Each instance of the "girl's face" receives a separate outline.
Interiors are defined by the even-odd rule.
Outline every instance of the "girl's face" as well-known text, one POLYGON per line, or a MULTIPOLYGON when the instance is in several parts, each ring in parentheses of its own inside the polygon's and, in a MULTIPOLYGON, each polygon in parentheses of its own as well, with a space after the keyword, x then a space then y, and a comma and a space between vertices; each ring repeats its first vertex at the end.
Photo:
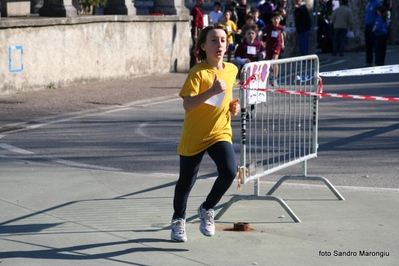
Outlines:
POLYGON ((224 15, 226 21, 229 21, 231 18, 231 14, 228 12, 227 11, 224 15))
POLYGON ((225 53, 227 49, 227 36, 225 31, 221 29, 213 29, 208 32, 206 39, 206 42, 201 45, 202 50, 205 51, 207 60, 214 62, 216 62, 222 60, 225 53))
POLYGON ((281 20, 281 17, 280 16, 276 16, 271 19, 273 26, 278 26, 281 20))
POLYGON ((257 37, 257 33, 254 31, 252 30, 248 30, 246 31, 244 36, 247 42, 247 43, 252 44, 256 38, 257 37))

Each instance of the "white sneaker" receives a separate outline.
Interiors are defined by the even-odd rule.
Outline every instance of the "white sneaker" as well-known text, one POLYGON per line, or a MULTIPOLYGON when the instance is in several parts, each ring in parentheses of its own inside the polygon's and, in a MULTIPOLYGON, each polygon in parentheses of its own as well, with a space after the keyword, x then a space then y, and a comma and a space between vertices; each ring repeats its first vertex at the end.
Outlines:
POLYGON ((171 222, 171 228, 172 226, 171 233, 171 240, 177 242, 186 242, 187 240, 187 238, 185 230, 185 220, 181 218, 177 218, 179 219, 173 219, 171 222))
POLYGON ((200 231, 203 235, 208 236, 213 236, 215 233, 214 214, 214 210, 213 209, 209 209, 207 210, 202 207, 202 204, 198 209, 198 215, 201 221, 200 226, 200 231))
POLYGON ((273 87, 278 87, 278 85, 277 78, 274 78, 270 85, 273 87))

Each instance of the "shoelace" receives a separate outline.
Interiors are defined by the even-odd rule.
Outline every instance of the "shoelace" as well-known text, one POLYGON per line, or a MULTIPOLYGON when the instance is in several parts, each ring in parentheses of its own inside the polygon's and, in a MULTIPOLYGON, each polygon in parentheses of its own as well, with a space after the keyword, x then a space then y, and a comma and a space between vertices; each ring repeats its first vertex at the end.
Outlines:
POLYGON ((207 224, 214 224, 214 211, 212 210, 207 210, 206 213, 207 218, 206 220, 210 222, 207 224))
POLYGON ((184 221, 180 220, 178 220, 173 223, 174 227, 174 231, 180 234, 184 234, 185 229, 184 228, 184 221))

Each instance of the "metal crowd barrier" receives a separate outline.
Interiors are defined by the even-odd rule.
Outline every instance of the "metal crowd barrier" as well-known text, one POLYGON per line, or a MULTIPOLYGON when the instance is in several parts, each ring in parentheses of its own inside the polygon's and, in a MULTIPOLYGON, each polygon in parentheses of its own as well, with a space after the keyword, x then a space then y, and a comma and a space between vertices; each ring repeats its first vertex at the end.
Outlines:
POLYGON ((319 72, 319 61, 316 55, 298 57, 276 60, 255 62, 244 65, 240 74, 241 85, 240 92, 241 116, 241 146, 239 176, 240 185, 254 181, 254 195, 235 195, 218 213, 214 219, 219 219, 234 202, 241 200, 274 200, 280 204, 296 223, 301 221, 280 197, 272 195, 285 180, 292 180, 323 181, 339 200, 345 200, 331 183, 323 176, 307 176, 307 160, 317 157, 318 117, 318 96, 309 96, 300 93, 313 93, 318 92, 319 72), (260 188, 259 179, 262 177, 297 164, 302 164, 302 175, 285 175, 264 195, 260 195, 260 188))

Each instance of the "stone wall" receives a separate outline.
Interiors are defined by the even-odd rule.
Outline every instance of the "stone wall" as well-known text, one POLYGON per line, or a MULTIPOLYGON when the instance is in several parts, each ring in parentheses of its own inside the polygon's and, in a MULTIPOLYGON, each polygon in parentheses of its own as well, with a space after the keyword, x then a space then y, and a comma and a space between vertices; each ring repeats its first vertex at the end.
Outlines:
POLYGON ((190 44, 189 27, 189 16, 165 16, 161 17, 147 16, 81 16, 70 18, 5 18, 0 21, 0 94, 14 93, 31 90, 38 90, 53 86, 57 87, 81 83, 119 79, 128 79, 133 77, 172 72, 187 72, 189 68, 189 48, 190 44))

